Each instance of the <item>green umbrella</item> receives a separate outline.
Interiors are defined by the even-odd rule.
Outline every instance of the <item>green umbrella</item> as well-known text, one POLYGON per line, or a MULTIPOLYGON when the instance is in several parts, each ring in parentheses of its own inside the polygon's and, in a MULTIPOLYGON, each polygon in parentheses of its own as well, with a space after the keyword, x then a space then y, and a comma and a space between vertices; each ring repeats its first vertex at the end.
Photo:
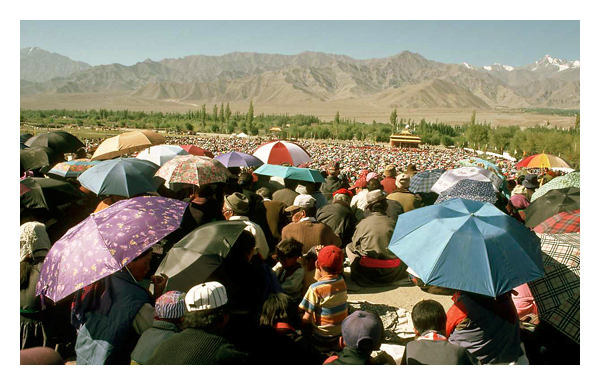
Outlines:
POLYGON ((318 170, 306 168, 290 167, 268 164, 264 164, 255 171, 254 174, 280 177, 284 179, 288 179, 318 183, 322 183, 326 180, 318 170))
POLYGON ((551 180, 547 183, 542 186, 535 191, 532 196, 531 201, 532 202, 541 197, 547 193, 552 190, 565 188, 569 187, 573 187, 580 188, 580 171, 575 171, 563 176, 556 177, 551 180))

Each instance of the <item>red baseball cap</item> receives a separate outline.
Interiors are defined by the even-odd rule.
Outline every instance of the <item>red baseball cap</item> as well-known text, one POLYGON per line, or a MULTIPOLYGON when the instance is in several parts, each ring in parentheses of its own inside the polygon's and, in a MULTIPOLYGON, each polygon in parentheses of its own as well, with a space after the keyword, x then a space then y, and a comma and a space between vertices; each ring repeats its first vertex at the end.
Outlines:
POLYGON ((354 189, 358 187, 363 188, 365 188, 367 184, 367 183, 366 179, 362 178, 358 178, 352 187, 350 187, 350 189, 354 189))
POLYGON ((349 190, 345 188, 342 188, 338 190, 334 192, 333 192, 332 196, 335 196, 337 194, 345 194, 350 196, 351 198, 353 195, 353 193, 349 190))
POLYGON ((341 249, 334 245, 330 245, 324 247, 319 251, 317 259, 318 262, 321 267, 331 271, 341 272, 343 265, 343 261, 344 257, 341 249))

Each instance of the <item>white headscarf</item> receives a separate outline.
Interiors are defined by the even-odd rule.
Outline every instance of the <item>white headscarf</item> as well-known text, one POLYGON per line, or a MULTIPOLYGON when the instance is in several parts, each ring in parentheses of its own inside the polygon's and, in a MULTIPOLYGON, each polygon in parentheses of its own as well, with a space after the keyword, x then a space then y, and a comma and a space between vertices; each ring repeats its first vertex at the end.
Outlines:
POLYGON ((47 253, 51 247, 51 243, 47 234, 45 225, 39 222, 28 222, 20 226, 20 261, 24 261, 26 258, 36 256, 35 254, 39 252, 43 252, 47 253))

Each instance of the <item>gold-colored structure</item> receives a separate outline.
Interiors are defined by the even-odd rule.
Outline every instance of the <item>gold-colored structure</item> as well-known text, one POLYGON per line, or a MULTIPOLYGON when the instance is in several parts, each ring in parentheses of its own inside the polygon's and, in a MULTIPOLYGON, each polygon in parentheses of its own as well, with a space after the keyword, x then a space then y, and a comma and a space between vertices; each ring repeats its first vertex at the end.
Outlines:
POLYGON ((408 130, 404 129, 400 134, 395 134, 390 136, 390 146, 394 147, 409 148, 418 148, 421 141, 421 137, 411 134, 408 130))

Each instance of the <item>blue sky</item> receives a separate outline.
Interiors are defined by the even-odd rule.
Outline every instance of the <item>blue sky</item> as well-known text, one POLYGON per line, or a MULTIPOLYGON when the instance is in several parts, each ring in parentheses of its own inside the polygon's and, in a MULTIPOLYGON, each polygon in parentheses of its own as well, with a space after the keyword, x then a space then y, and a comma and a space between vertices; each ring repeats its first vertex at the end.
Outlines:
POLYGON ((467 63, 478 66, 499 63, 517 66, 527 65, 546 55, 567 60, 580 60, 580 22, 551 20, 475 21, 375 21, 276 21, 91 21, 22 21, 20 23, 20 48, 34 46, 94 65, 116 63, 131 65, 148 58, 155 60, 201 54, 206 55, 221 55, 235 51, 286 54, 295 54, 305 51, 312 51, 347 55, 359 59, 390 57, 405 50, 418 53, 431 60, 446 63, 467 63))

